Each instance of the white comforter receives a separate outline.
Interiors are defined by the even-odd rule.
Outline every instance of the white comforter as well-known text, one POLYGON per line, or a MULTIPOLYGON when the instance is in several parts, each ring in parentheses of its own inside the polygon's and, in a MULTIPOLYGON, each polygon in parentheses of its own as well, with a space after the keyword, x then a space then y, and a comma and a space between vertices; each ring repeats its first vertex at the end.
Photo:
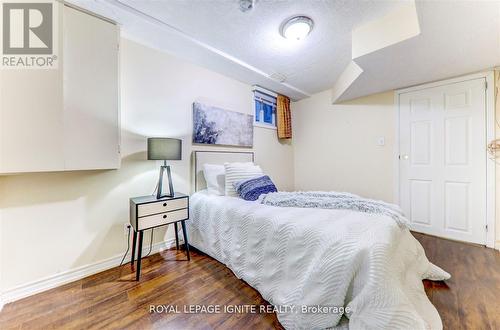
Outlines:
POLYGON ((407 229, 401 229, 390 217, 343 210, 285 208, 262 205, 232 197, 213 196, 200 191, 190 198, 190 218, 188 222, 190 244, 225 264, 239 277, 258 290, 267 301, 282 309, 277 314, 280 322, 287 329, 315 329, 339 326, 343 313, 337 313, 336 307, 345 307, 350 329, 440 329, 442 325, 439 315, 425 294, 422 282, 424 278, 438 280, 447 279, 450 275, 428 261, 422 247, 407 229), (306 307, 324 306, 331 307, 319 313, 303 313, 306 307))

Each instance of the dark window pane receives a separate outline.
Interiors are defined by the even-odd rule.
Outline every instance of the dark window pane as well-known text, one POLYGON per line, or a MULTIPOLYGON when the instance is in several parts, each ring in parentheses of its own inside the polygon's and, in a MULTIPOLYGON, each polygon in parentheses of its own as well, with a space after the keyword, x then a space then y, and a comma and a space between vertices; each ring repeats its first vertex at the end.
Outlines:
POLYGON ((255 103, 255 121, 258 122, 260 121, 260 112, 262 104, 261 102, 256 100, 255 103))
POLYGON ((264 122, 271 124, 272 122, 272 106, 268 105, 269 104, 264 104, 264 122))

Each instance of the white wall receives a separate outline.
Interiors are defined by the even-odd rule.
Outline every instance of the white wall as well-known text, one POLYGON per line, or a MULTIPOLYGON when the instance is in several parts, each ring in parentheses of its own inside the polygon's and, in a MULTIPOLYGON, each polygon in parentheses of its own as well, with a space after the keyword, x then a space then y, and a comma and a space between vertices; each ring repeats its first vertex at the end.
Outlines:
POLYGON ((292 104, 293 138, 295 166, 295 189, 300 190, 332 190, 353 192, 366 197, 389 201, 393 201, 393 153, 395 128, 394 119, 394 92, 376 94, 340 104, 331 105, 331 91, 326 91, 292 104), (377 137, 385 137, 385 146, 377 146, 377 137))
MULTIPOLYGON (((121 85, 122 165, 120 170, 28 174, 0 177, 0 209, 2 213, 0 237, 0 290, 4 291, 49 276, 122 254, 126 247, 123 224, 128 222, 128 197, 153 193, 158 173, 158 163, 146 160, 146 137, 155 136, 179 137, 183 139, 183 161, 171 161, 175 189, 182 192, 189 192, 192 118, 192 102, 199 101, 236 111, 252 113, 253 109, 251 86, 247 85, 128 40, 121 40, 121 85)), ((293 189, 293 158, 291 145, 278 143, 275 130, 255 128, 254 148, 257 162, 271 175, 281 189, 293 189)), ((164 239, 165 229, 154 231, 158 241, 164 239)), ((144 242, 150 242, 147 235, 144 242)))

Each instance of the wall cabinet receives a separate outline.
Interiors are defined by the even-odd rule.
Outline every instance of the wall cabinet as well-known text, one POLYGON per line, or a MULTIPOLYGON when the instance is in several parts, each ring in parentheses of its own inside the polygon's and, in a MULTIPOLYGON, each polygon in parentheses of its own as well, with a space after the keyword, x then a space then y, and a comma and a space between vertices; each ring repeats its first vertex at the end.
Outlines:
POLYGON ((0 74, 0 174, 31 172, 103 169, 114 169, 120 166, 119 84, 119 27, 115 24, 66 5, 59 4, 59 35, 54 37, 59 41, 59 61, 57 69, 16 69, 2 70, 0 74))

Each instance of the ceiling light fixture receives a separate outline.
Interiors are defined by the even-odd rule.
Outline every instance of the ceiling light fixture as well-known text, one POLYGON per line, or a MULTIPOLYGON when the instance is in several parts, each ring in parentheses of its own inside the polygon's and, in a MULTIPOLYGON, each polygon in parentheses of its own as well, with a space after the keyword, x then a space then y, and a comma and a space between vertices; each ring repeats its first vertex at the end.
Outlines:
POLYGON ((311 31, 313 29, 314 23, 312 19, 306 16, 295 16, 283 22, 280 29, 280 33, 284 38, 294 40, 301 40, 305 38, 311 31))

